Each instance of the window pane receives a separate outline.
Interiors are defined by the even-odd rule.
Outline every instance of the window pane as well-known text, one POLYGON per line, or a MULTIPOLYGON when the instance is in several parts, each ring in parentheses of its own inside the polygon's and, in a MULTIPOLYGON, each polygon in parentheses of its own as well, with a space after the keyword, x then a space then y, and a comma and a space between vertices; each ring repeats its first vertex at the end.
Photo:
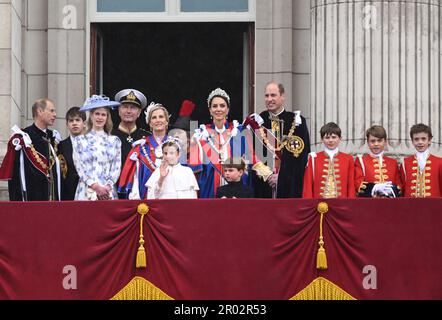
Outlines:
POLYGON ((97 12, 165 12, 165 0, 123 0, 97 0, 97 12))
POLYGON ((181 11, 184 12, 248 12, 248 0, 181 0, 181 11))

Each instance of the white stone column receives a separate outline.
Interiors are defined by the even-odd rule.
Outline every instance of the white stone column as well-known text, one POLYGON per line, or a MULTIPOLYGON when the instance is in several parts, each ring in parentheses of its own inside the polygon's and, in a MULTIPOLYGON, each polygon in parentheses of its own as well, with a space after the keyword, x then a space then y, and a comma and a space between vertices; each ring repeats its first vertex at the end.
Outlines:
MULTIPOLYGON (((23 19, 22 0, 0 0, 0 98, 0 162, 2 162, 6 151, 7 144, 10 134, 10 128, 15 124, 20 124, 23 111, 21 107, 21 72, 23 63, 22 54, 22 48, 21 44, 23 19)), ((7 193, 7 186, 6 182, 0 182, 0 200, 4 200, 8 198, 7 193)))
POLYGON ((48 52, 46 56, 48 68, 48 97, 54 101, 56 105, 57 115, 57 121, 55 128, 59 130, 65 138, 67 134, 65 116, 66 111, 73 106, 81 106, 85 100, 86 58, 86 29, 85 25, 86 21, 86 0, 48 0, 48 34, 47 38, 48 52))
POLYGON ((292 110, 301 110, 303 115, 309 118, 310 112, 310 0, 257 0, 256 35, 256 91, 256 112, 265 111, 264 97, 265 84, 271 80, 283 83, 286 89, 285 98, 287 109, 292 110))
POLYGON ((386 127, 390 141, 389 152, 403 154, 412 153, 414 149, 410 143, 409 130, 412 125, 421 122, 431 125, 433 132, 433 152, 440 154, 442 141, 441 114, 441 92, 442 88, 441 73, 441 2, 436 0, 376 1, 351 0, 345 2, 337 0, 311 0, 312 31, 311 36, 312 55, 311 64, 311 83, 312 143, 320 145, 319 129, 325 123, 331 121, 337 122, 343 131, 344 149, 351 152, 365 151, 364 140, 364 131, 373 124, 380 124, 386 127))

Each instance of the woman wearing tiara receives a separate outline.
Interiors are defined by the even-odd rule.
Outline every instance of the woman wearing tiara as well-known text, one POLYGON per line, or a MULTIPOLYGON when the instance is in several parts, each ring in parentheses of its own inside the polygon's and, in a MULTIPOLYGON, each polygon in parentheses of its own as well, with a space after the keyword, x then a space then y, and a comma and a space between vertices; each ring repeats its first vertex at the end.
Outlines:
MULTIPOLYGON (((211 92, 207 100, 208 106, 212 119, 212 123, 200 126, 195 132, 192 138, 189 163, 193 165, 201 164, 202 171, 198 173, 198 182, 200 189, 199 198, 215 198, 217 188, 226 184, 222 172, 222 164, 229 158, 239 157, 244 159, 248 163, 249 170, 252 165, 258 176, 265 180, 272 174, 272 171, 257 159, 254 153, 251 134, 249 130, 243 130, 246 128, 237 121, 228 122, 227 119, 230 107, 230 97, 223 89, 217 88, 211 92)), ((251 180, 248 174, 244 174, 242 180, 245 185, 250 185, 251 180)))
POLYGON ((180 141, 170 136, 162 145, 163 159, 161 165, 152 174, 146 184, 148 190, 147 199, 196 199, 199 188, 194 174, 191 168, 183 166, 179 163, 180 149, 181 151, 180 141))
POLYGON ((126 160, 122 170, 119 182, 119 192, 126 193, 129 199, 146 199, 147 193, 146 183, 152 174, 161 164, 163 156, 161 146, 164 141, 168 138, 167 132, 169 123, 169 114, 166 108, 161 104, 151 103, 145 112, 146 118, 146 122, 150 127, 152 134, 145 138, 137 141, 133 143, 133 147, 126 160))

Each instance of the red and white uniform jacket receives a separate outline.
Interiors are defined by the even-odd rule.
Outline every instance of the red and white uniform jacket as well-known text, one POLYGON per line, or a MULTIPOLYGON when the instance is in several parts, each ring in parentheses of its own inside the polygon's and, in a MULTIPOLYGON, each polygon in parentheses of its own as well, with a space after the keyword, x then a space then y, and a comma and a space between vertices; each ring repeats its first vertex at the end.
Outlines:
POLYGON ((404 187, 404 196, 407 197, 423 198, 430 197, 441 197, 442 193, 442 158, 440 158, 430 154, 427 159, 424 170, 420 170, 420 169, 416 155, 411 156, 404 159, 401 165, 400 171, 404 187))
POLYGON ((338 152, 331 160, 329 157, 324 151, 317 153, 310 153, 304 177, 303 194, 303 198, 355 198, 354 179, 354 161, 352 156, 346 153, 338 152))
POLYGON ((370 184, 372 189, 373 184, 384 183, 390 181, 400 192, 402 189, 402 183, 399 171, 399 167, 397 161, 394 159, 386 156, 382 156, 382 165, 379 157, 374 157, 368 154, 360 155, 356 158, 355 165, 355 189, 358 196, 366 196, 371 197, 370 184))

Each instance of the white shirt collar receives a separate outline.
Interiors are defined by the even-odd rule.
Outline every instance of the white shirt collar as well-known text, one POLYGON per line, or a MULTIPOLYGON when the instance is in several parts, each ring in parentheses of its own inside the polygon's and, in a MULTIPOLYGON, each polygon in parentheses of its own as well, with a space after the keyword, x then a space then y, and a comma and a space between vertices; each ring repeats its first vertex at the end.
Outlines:
POLYGON ((417 158, 420 170, 421 171, 423 171, 426 165, 426 163, 430 153, 429 149, 428 149, 423 152, 417 152, 416 154, 416 158, 417 158))
POLYGON ((333 149, 328 149, 328 148, 324 146, 324 150, 327 155, 328 155, 330 159, 334 159, 332 158, 339 152, 339 148, 336 148, 332 150, 333 149))
POLYGON ((370 153, 369 153, 371 157, 376 158, 383 158, 384 152, 385 151, 380 152, 379 154, 375 154, 370 151, 370 153))
POLYGON ((284 112, 285 111, 285 107, 283 107, 281 111, 279 113, 275 114, 269 111, 269 113, 273 116, 278 116, 284 112))

